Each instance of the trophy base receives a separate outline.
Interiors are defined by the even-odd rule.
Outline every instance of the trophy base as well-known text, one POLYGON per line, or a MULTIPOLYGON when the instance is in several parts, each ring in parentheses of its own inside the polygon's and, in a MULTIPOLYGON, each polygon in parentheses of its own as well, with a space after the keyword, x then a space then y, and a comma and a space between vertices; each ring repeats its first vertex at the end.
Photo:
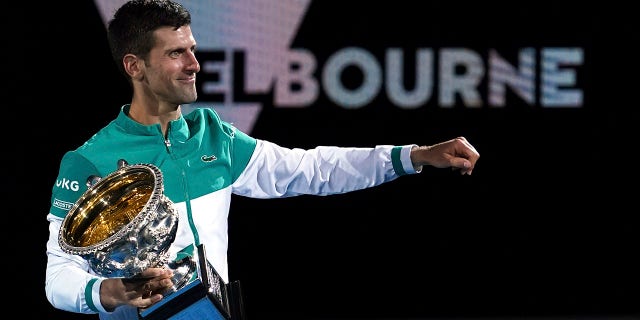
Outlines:
POLYGON ((222 320, 243 320, 244 314, 239 284, 237 280, 227 285, 207 260, 205 254, 203 244, 197 246, 197 262, 197 277, 178 290, 166 296, 160 301, 148 308, 139 311, 139 318, 145 320, 189 320, 193 319, 222 320))

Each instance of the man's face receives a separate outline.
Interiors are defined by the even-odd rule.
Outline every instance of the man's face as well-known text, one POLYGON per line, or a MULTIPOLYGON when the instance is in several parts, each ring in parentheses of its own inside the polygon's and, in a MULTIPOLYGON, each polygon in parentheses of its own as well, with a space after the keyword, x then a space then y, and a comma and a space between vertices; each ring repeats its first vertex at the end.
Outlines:
POLYGON ((189 26, 183 26, 177 29, 170 27, 162 27, 154 32, 156 42, 144 64, 144 81, 148 92, 144 95, 152 94, 158 101, 177 105, 185 103, 192 103, 197 99, 196 82, 196 73, 200 71, 200 66, 195 57, 196 42, 189 26))

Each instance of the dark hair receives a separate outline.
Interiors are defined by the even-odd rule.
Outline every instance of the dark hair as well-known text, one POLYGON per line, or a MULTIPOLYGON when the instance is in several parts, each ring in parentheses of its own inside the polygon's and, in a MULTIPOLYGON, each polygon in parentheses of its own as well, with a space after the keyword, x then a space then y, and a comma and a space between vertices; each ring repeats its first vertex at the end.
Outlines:
POLYGON ((107 31, 107 36, 112 56, 119 70, 124 74, 128 81, 132 81, 126 73, 122 61, 123 57, 127 54, 135 54, 143 59, 147 58, 148 54, 155 44, 154 31, 161 27, 171 26, 177 28, 191 24, 191 16, 188 10, 180 4, 170 0, 132 0, 127 2, 118 9, 108 24, 107 31))

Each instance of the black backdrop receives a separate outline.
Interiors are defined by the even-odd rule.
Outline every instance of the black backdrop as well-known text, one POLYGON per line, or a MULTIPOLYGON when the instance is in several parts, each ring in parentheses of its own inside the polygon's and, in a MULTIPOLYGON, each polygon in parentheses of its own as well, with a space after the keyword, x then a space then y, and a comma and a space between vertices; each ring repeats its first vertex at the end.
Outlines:
MULTIPOLYGON (((411 112, 379 107, 346 112, 321 97, 315 107, 296 110, 265 107, 251 135, 288 146, 401 144, 410 143, 428 144, 463 134, 478 148, 482 156, 472 177, 462 177, 446 170, 426 169, 424 173, 364 191, 339 196, 262 200, 234 198, 230 220, 230 277, 242 280, 249 319, 400 318, 536 316, 617 316, 637 314, 637 225, 635 221, 638 171, 634 124, 638 118, 635 91, 637 64, 631 50, 634 26, 629 9, 561 5, 544 2, 521 7, 492 4, 457 5, 436 1, 426 6, 400 1, 377 3, 354 2, 336 11, 337 1, 314 1, 293 44, 312 49, 322 56, 323 48, 363 42, 412 47, 461 46, 578 46, 586 48, 584 74, 585 106, 577 109, 554 109, 517 105, 500 108, 421 108, 411 112)), ((59 160, 65 151, 76 147, 115 116, 121 104, 128 102, 131 93, 109 58, 102 21, 91 1, 29 5, 22 3, 2 13, 6 43, 3 49, 5 120, 5 186, 2 190, 8 223, 4 238, 9 301, 25 302, 48 319, 92 318, 54 310, 44 296, 45 244, 48 235, 46 215, 59 160)))

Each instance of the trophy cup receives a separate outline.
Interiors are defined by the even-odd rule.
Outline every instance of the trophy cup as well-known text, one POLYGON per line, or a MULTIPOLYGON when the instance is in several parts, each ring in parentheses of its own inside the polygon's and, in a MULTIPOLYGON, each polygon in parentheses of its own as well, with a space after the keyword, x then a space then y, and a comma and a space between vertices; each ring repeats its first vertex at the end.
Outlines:
POLYGON ((150 267, 166 267, 173 270, 172 287, 163 293, 164 299, 139 313, 141 319, 189 319, 195 315, 199 319, 232 319, 232 313, 236 314, 233 319, 242 318, 239 296, 239 281, 226 284, 208 261, 202 244, 198 245, 193 256, 188 256, 179 260, 169 261, 168 250, 175 239, 178 223, 178 214, 172 202, 164 194, 163 177, 159 168, 151 164, 140 164, 130 165, 124 160, 119 160, 117 170, 103 178, 92 176, 87 179, 88 190, 76 201, 63 221, 58 238, 61 249, 65 252, 83 257, 96 274, 106 277, 118 277, 134 281, 142 271, 150 267), (234 295, 230 304, 229 293, 234 295))

